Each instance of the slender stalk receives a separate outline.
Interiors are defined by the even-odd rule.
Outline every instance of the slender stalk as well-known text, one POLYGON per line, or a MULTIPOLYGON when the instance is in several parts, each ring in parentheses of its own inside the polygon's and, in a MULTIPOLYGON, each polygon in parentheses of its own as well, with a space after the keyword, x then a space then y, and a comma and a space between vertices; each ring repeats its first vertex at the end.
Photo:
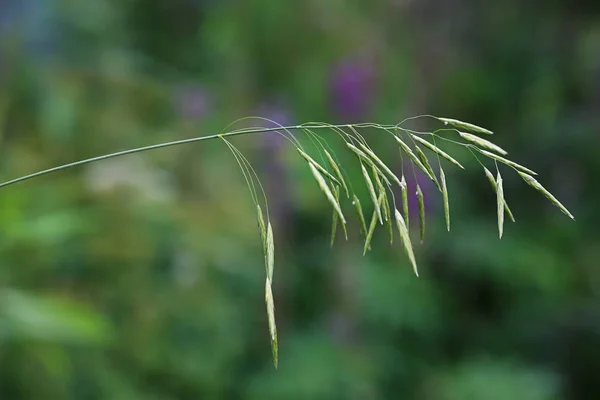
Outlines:
POLYGON ((107 159, 146 151, 173 146, 191 143, 201 141, 247 134, 272 132, 282 130, 300 130, 308 128, 312 129, 335 128, 347 127, 349 125, 346 124, 342 125, 328 125, 330 126, 317 125, 311 126, 301 125, 282 127, 247 129, 238 130, 224 133, 179 140, 125 150, 96 157, 86 159, 70 163, 44 170, 1 183, 0 188, 14 184, 47 174, 60 171, 66 169, 107 159))

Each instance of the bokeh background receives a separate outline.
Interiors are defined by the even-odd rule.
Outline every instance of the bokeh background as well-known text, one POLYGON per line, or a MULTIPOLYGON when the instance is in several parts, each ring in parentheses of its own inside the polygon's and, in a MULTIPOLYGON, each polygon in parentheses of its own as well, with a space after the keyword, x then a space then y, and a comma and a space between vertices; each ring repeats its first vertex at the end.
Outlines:
MULTIPOLYGON (((210 141, 117 158, 3 188, 0 193, 0 399, 416 399, 437 400, 492 399, 600 399, 600 215, 598 142, 600 125, 600 3, 593 1, 543 1, 381 0, 360 1, 204 0, 1 0, 0 5, 0 180, 4 181, 48 167, 127 148, 216 133, 241 116, 262 116, 286 125, 310 121, 394 123, 417 114, 434 114, 472 122, 495 130, 494 141, 508 150, 512 159, 539 171, 541 181, 577 216, 574 223, 507 169, 503 169, 506 196, 518 222, 507 223, 504 239, 497 239, 495 196, 480 167, 464 153, 454 151, 468 170, 447 168, 453 231, 445 232, 440 197, 423 179, 429 217, 426 243, 415 245, 422 277, 415 278, 399 244, 389 247, 384 229, 376 233, 372 250, 364 258, 355 220, 347 243, 340 238, 330 250, 331 210, 302 159, 276 133, 233 138, 257 170, 268 193, 276 241, 275 293, 280 343, 279 370, 272 365, 264 300, 264 265, 253 205, 234 159, 221 141, 210 141)), ((398 150, 381 134, 366 133, 382 157, 399 170, 398 150)), ((346 164, 353 160, 331 134, 325 134, 346 164)), ((359 171, 352 170, 353 183, 368 204, 359 171)), ((409 125, 416 129, 434 129, 434 120, 415 120, 409 125)))

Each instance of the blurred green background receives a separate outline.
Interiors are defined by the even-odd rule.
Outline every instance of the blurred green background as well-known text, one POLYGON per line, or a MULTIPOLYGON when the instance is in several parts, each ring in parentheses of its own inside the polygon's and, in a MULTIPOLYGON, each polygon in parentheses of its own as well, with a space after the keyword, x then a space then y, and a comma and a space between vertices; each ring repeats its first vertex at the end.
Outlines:
MULTIPOLYGON (((518 222, 507 223, 503 240, 497 240, 495 196, 480 167, 464 153, 454 151, 468 171, 447 168, 453 231, 445 232, 440 196, 425 182, 428 222, 426 243, 415 244, 422 278, 415 277, 400 245, 389 247, 384 229, 376 233, 372 251, 363 257, 357 223, 352 221, 350 239, 329 248, 330 209, 301 158, 274 133, 232 139, 253 163, 267 189, 276 242, 275 295, 280 346, 279 370, 273 369, 264 302, 264 265, 253 205, 233 157, 220 141, 211 141, 108 160, 1 189, 0 194, 0 399, 423 399, 428 400, 503 399, 600 399, 600 237, 599 233, 600 3, 593 1, 543 1, 379 0, 364 1, 200 0, 4 0, 0 2, 0 181, 4 181, 42 169, 127 148, 216 133, 237 118, 256 114, 287 125, 310 121, 395 123, 407 117, 426 113, 469 121, 495 130, 494 141, 508 150, 511 158, 538 171, 540 181, 577 216, 573 223, 508 169, 503 169, 505 193, 518 222)), ((398 150, 380 135, 367 133, 375 149, 399 171, 398 150)), ((417 129, 433 129, 432 121, 418 120, 409 125, 417 129)), ((353 158, 329 135, 345 164, 353 158)), ((353 181, 366 197, 359 171, 352 172, 353 181)))

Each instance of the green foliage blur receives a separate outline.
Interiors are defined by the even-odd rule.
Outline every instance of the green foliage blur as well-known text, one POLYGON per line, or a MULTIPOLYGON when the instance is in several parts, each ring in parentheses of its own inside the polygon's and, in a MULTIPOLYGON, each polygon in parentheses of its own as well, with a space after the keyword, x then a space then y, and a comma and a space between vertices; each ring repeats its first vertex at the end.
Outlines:
MULTIPOLYGON (((261 116, 286 125, 310 121, 395 123, 417 114, 432 114, 476 123, 495 131, 494 141, 509 151, 510 158, 539 172, 539 180, 576 215, 573 223, 508 169, 502 169, 506 197, 518 222, 506 224, 503 240, 497 238, 495 196, 480 166, 459 148, 448 148, 468 167, 465 172, 446 166, 453 230, 445 232, 440 194, 426 186, 428 224, 426 242, 415 246, 422 277, 416 279, 398 241, 390 248, 384 228, 377 232, 371 250, 364 258, 356 221, 351 222, 348 242, 339 233, 333 250, 329 248, 330 208, 300 156, 276 133, 232 138, 254 165, 265 187, 275 231, 276 264, 274 290, 280 346, 279 370, 273 369, 264 301, 264 265, 253 205, 235 160, 221 141, 210 141, 108 160, 3 188, 0 192, 0 399, 311 399, 540 400, 600 398, 600 245, 599 224, 600 34, 600 3, 591 1, 527 2, 466 2, 455 0, 288 1, 276 0, 98 0, 82 2, 53 0, 9 0, 0 2, 0 181, 4 181, 49 167, 128 148, 216 133, 240 117, 261 116)), ((331 134, 324 134, 349 170, 369 216, 368 195, 352 157, 331 134)), ((366 133, 373 146, 398 171, 401 166, 397 150, 382 134, 366 133)), ((419 120, 409 125, 421 130, 434 129, 433 121, 419 120)), ((256 125, 257 121, 245 121, 234 127, 256 125)))

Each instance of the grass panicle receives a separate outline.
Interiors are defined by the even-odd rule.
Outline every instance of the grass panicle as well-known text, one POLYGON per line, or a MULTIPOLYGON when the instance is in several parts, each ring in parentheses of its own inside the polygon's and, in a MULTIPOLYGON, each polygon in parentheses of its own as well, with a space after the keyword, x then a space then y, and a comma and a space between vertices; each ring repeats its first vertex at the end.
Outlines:
MULTIPOLYGON (((233 136, 274 132, 282 136, 292 144, 306 161, 321 190, 333 207, 331 244, 335 239, 337 225, 341 223, 347 240, 346 220, 342 212, 340 198, 342 187, 349 199, 352 194, 352 201, 358 215, 361 231, 365 238, 363 254, 369 251, 378 220, 382 225, 385 218, 389 237, 393 241, 393 218, 396 223, 404 249, 415 272, 418 276, 417 264, 409 233, 409 216, 408 189, 403 171, 401 181, 372 149, 359 131, 364 128, 371 128, 391 133, 399 146, 401 160, 406 153, 412 164, 425 173, 436 185, 442 193, 446 226, 450 230, 449 198, 445 173, 441 166, 439 181, 420 145, 459 167, 465 169, 455 158, 418 135, 430 135, 434 138, 439 136, 432 132, 420 133, 400 127, 404 121, 395 125, 384 125, 372 123, 335 125, 314 122, 286 127, 279 125, 267 128, 249 128, 226 131, 216 134, 173 141, 115 152, 74 162, 43 170, 0 183, 0 188, 52 173, 121 156, 174 146, 215 139, 222 139, 231 151, 241 170, 256 209, 264 255, 266 273, 265 296, 273 360, 276 369, 278 365, 278 344, 272 283, 274 271, 274 240, 265 191, 256 172, 246 157, 227 139, 233 136), (368 228, 360 201, 352 189, 352 183, 344 179, 343 170, 331 153, 326 150, 327 143, 317 134, 317 130, 331 131, 340 137, 351 151, 358 156, 363 176, 374 208, 368 228), (308 134, 311 141, 324 153, 332 173, 302 150, 301 143, 291 131, 299 131, 308 134), (402 213, 398 211, 391 183, 397 183, 401 187, 402 213), (401 139, 400 131, 413 139, 414 150, 401 139), (365 166, 372 169, 373 179, 365 166), (265 212, 264 216, 260 204, 264 204, 265 212), (260 191, 265 199, 258 199, 260 191), (395 213, 391 214, 392 207, 395 213)), ((513 168, 528 184, 541 193, 570 218, 574 219, 573 215, 547 190, 531 175, 538 175, 533 171, 504 157, 508 153, 493 143, 473 134, 493 134, 489 129, 454 119, 433 117, 445 124, 453 127, 468 144, 445 139, 455 144, 476 150, 484 156, 513 168)), ((504 214, 514 222, 514 218, 505 199, 502 177, 498 171, 496 179, 485 166, 484 171, 496 194, 499 236, 503 237, 504 214)), ((425 241, 425 207, 422 189, 417 181, 416 194, 418 204, 420 240, 425 241)))
POLYGON ((447 160, 464 170, 465 168, 458 161, 442 150, 437 147, 426 140, 414 134, 411 134, 412 138, 417 141, 430 150, 436 153, 442 157, 447 160))
POLYGON ((408 256, 414 271, 417 277, 419 276, 418 271, 417 265, 409 233, 405 223, 404 219, 399 211, 395 208, 395 217, 401 240, 405 251, 408 256))
POLYGON ((525 182, 538 191, 543 194, 546 198, 550 200, 552 204, 558 208, 566 215, 573 220, 575 220, 574 216, 570 213, 568 209, 558 201, 555 196, 554 196, 546 189, 533 177, 525 173, 518 171, 519 175, 525 180, 525 182))
POLYGON ((497 208, 498 222, 499 238, 501 239, 503 234, 504 218, 504 213, 505 209, 504 205, 505 203, 504 199, 503 184, 502 178, 498 170, 496 181, 497 195, 497 208))
MULTIPOLYGON (((495 193, 497 192, 497 186, 496 181, 492 173, 485 167, 483 167, 486 175, 495 193)), ((506 214, 508 215, 512 222, 515 222, 515 219, 506 201, 506 199, 504 199, 504 206, 506 214)))
POLYGON ((475 135, 464 132, 458 131, 460 137, 478 146, 505 156, 508 154, 505 150, 493 143, 485 139, 479 137, 475 135))
POLYGON ((446 125, 452 125, 452 126, 466 130, 470 132, 474 132, 491 135, 493 132, 485 128, 469 123, 461 121, 455 119, 435 117, 446 125))
POLYGON ((308 163, 313 175, 317 181, 319 186, 326 196, 329 201, 332 205, 338 214, 338 216, 343 224, 346 224, 346 221, 341 209, 340 205, 331 191, 324 178, 317 169, 312 163, 308 163))
POLYGON ((449 199, 445 175, 443 168, 440 165, 440 177, 442 189, 443 200, 444 208, 444 212, 447 230, 450 231, 450 220, 449 199))

